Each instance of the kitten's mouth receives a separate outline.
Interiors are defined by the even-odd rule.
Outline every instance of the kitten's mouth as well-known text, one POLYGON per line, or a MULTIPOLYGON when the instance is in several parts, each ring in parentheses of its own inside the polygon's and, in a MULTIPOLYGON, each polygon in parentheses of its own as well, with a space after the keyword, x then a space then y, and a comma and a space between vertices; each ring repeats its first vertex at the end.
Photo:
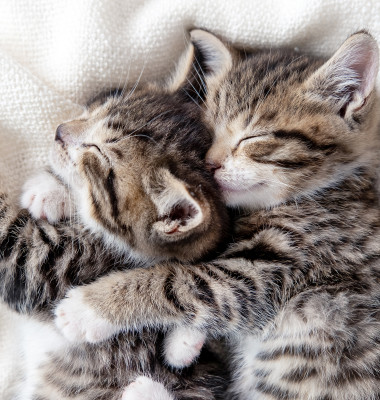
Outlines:
POLYGON ((242 186, 238 187, 227 184, 229 183, 222 182, 218 182, 218 184, 223 193, 238 193, 251 191, 262 187, 266 185, 265 181, 261 181, 247 186, 242 186))

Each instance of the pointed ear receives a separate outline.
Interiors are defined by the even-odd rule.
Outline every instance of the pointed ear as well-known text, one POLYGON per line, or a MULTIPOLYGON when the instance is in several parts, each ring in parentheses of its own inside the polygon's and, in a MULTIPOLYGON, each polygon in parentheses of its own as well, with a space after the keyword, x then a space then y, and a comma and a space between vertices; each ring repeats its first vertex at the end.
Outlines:
POLYGON ((153 225, 153 229, 160 237, 167 238, 181 238, 191 233, 205 222, 205 214, 209 213, 207 206, 201 204, 188 190, 183 181, 177 178, 165 169, 159 169, 149 180, 144 182, 147 192, 150 196, 157 210, 157 220, 153 225))
POLYGON ((316 95, 324 100, 328 100, 333 108, 343 117, 354 111, 358 110, 364 105, 367 98, 371 93, 375 86, 379 60, 379 51, 376 41, 367 32, 358 32, 347 39, 334 55, 307 80, 306 85, 307 90, 314 96, 316 95))
POLYGON ((188 85, 194 90, 203 89, 209 78, 215 78, 223 76, 229 69, 232 64, 232 57, 231 50, 224 43, 211 33, 198 29, 190 31, 190 36, 191 44, 182 57, 173 76, 168 85, 169 91, 175 91, 188 85))
POLYGON ((222 75, 230 69, 232 65, 232 54, 230 49, 220 39, 208 32, 200 29, 195 29, 190 32, 191 41, 196 49, 196 56, 199 52, 198 58, 200 59, 201 65, 203 65, 204 73, 206 77, 214 77, 222 75))

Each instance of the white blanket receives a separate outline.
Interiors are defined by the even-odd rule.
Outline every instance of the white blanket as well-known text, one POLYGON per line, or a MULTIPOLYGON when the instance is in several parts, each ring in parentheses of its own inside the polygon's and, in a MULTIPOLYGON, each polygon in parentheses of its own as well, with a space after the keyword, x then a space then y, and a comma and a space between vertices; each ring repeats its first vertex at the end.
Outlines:
MULTIPOLYGON (((368 29, 380 42, 380 1, 375 0, 209 0, 28 0, 0 0, 0 177, 2 182, 17 199, 21 184, 29 174, 46 163, 49 146, 53 139, 56 126, 61 122, 79 114, 85 101, 104 87, 124 85, 126 81, 134 82, 141 76, 142 81, 166 76, 173 66, 188 42, 186 31, 194 27, 204 28, 242 47, 269 46, 275 47, 286 45, 319 54, 330 55, 347 36, 359 29, 368 29)), ((18 323, 19 319, 0 309, 0 398, 5 399, 5 391, 20 364, 16 356, 18 323)))

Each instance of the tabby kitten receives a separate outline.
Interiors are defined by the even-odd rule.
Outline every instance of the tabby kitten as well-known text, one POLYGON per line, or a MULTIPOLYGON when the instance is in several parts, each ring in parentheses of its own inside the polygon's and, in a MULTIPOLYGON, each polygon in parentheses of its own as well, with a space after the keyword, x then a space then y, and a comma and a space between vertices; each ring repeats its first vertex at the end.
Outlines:
MULTIPOLYGON (((228 217, 212 176, 205 168, 205 154, 211 143, 211 136, 200 122, 199 107, 185 100, 183 87, 169 89, 150 86, 126 93, 118 92, 97 99, 79 119, 59 126, 52 155, 54 171, 28 181, 23 199, 35 214, 53 221, 68 213, 65 194, 70 193, 83 223, 59 223, 52 225, 43 219, 35 220, 25 210, 19 211, 8 203, 5 195, 0 196, 0 296, 13 310, 31 315, 46 325, 51 319, 52 309, 58 300, 62 299, 69 288, 90 282, 113 269, 124 269, 148 265, 157 260, 174 259, 185 261, 198 259, 215 248, 225 235, 228 217), (54 215, 53 203, 59 206, 54 215)), ((84 399, 142 399, 146 396, 155 399, 220 399, 226 384, 225 367, 211 351, 206 352, 196 367, 176 373, 166 367, 160 355, 164 335, 146 329, 138 334, 124 334, 100 344, 69 345, 50 329, 42 339, 42 359, 33 354, 36 367, 11 399, 84 399), (170 396, 164 389, 162 383, 171 391, 170 396)), ((28 337, 30 350, 36 354, 35 343, 40 341, 41 330, 35 328, 36 338, 28 337)), ((103 325, 96 333, 109 333, 108 327, 103 325)), ((134 298, 137 302, 147 294, 142 291, 134 298)), ((91 338, 98 341, 99 335, 91 338)))
POLYGON ((235 243, 214 261, 189 264, 175 262, 158 263, 148 271, 141 269, 113 273, 87 286, 73 289, 57 309, 57 324, 65 330, 91 329, 92 324, 113 324, 115 333, 121 325, 130 330, 146 327, 190 326, 210 335, 229 337, 235 353, 233 360, 235 379, 229 395, 233 399, 370 400, 380 399, 380 211, 376 184, 379 144, 378 132, 379 126, 378 102, 374 88, 378 67, 378 46, 367 32, 354 33, 329 60, 284 50, 257 51, 245 58, 206 32, 193 31, 193 42, 206 61, 204 79, 207 86, 204 119, 214 132, 214 141, 206 156, 227 204, 242 210, 235 222, 235 243), (137 303, 134 299, 142 292, 146 293, 137 303), (96 322, 86 317, 97 314, 96 322), (104 303, 105 292, 111 301, 104 303))

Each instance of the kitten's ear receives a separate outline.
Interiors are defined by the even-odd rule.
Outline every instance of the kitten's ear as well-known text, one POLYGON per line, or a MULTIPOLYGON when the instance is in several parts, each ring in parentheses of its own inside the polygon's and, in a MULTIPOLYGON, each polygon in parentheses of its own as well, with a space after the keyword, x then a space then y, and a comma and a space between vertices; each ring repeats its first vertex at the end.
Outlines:
POLYGON ((157 220, 153 225, 153 229, 162 239, 175 238, 179 239, 191 233, 205 222, 205 214, 209 214, 208 206, 200 203, 188 190, 183 181, 177 178, 165 169, 159 169, 149 179, 144 182, 146 189, 157 209, 157 220))
POLYGON ((366 98, 370 95, 374 88, 378 71, 379 55, 379 51, 376 41, 367 32, 358 32, 347 39, 332 57, 311 76, 306 83, 306 88, 314 96, 329 101, 332 106, 343 118, 351 112, 359 110, 365 103, 366 98))
POLYGON ((208 77, 216 77, 224 74, 232 67, 232 54, 230 49, 222 41, 212 34, 206 31, 198 29, 195 29, 190 32, 191 41, 196 50, 195 54, 200 60, 202 66, 203 64, 204 74, 208 77))
POLYGON ((190 31, 190 36, 191 44, 182 57, 173 76, 168 85, 169 90, 174 92, 188 85, 198 90, 197 86, 207 85, 207 81, 211 78, 219 78, 225 74, 230 68, 232 64, 232 52, 224 43, 211 33, 198 29, 190 31))

